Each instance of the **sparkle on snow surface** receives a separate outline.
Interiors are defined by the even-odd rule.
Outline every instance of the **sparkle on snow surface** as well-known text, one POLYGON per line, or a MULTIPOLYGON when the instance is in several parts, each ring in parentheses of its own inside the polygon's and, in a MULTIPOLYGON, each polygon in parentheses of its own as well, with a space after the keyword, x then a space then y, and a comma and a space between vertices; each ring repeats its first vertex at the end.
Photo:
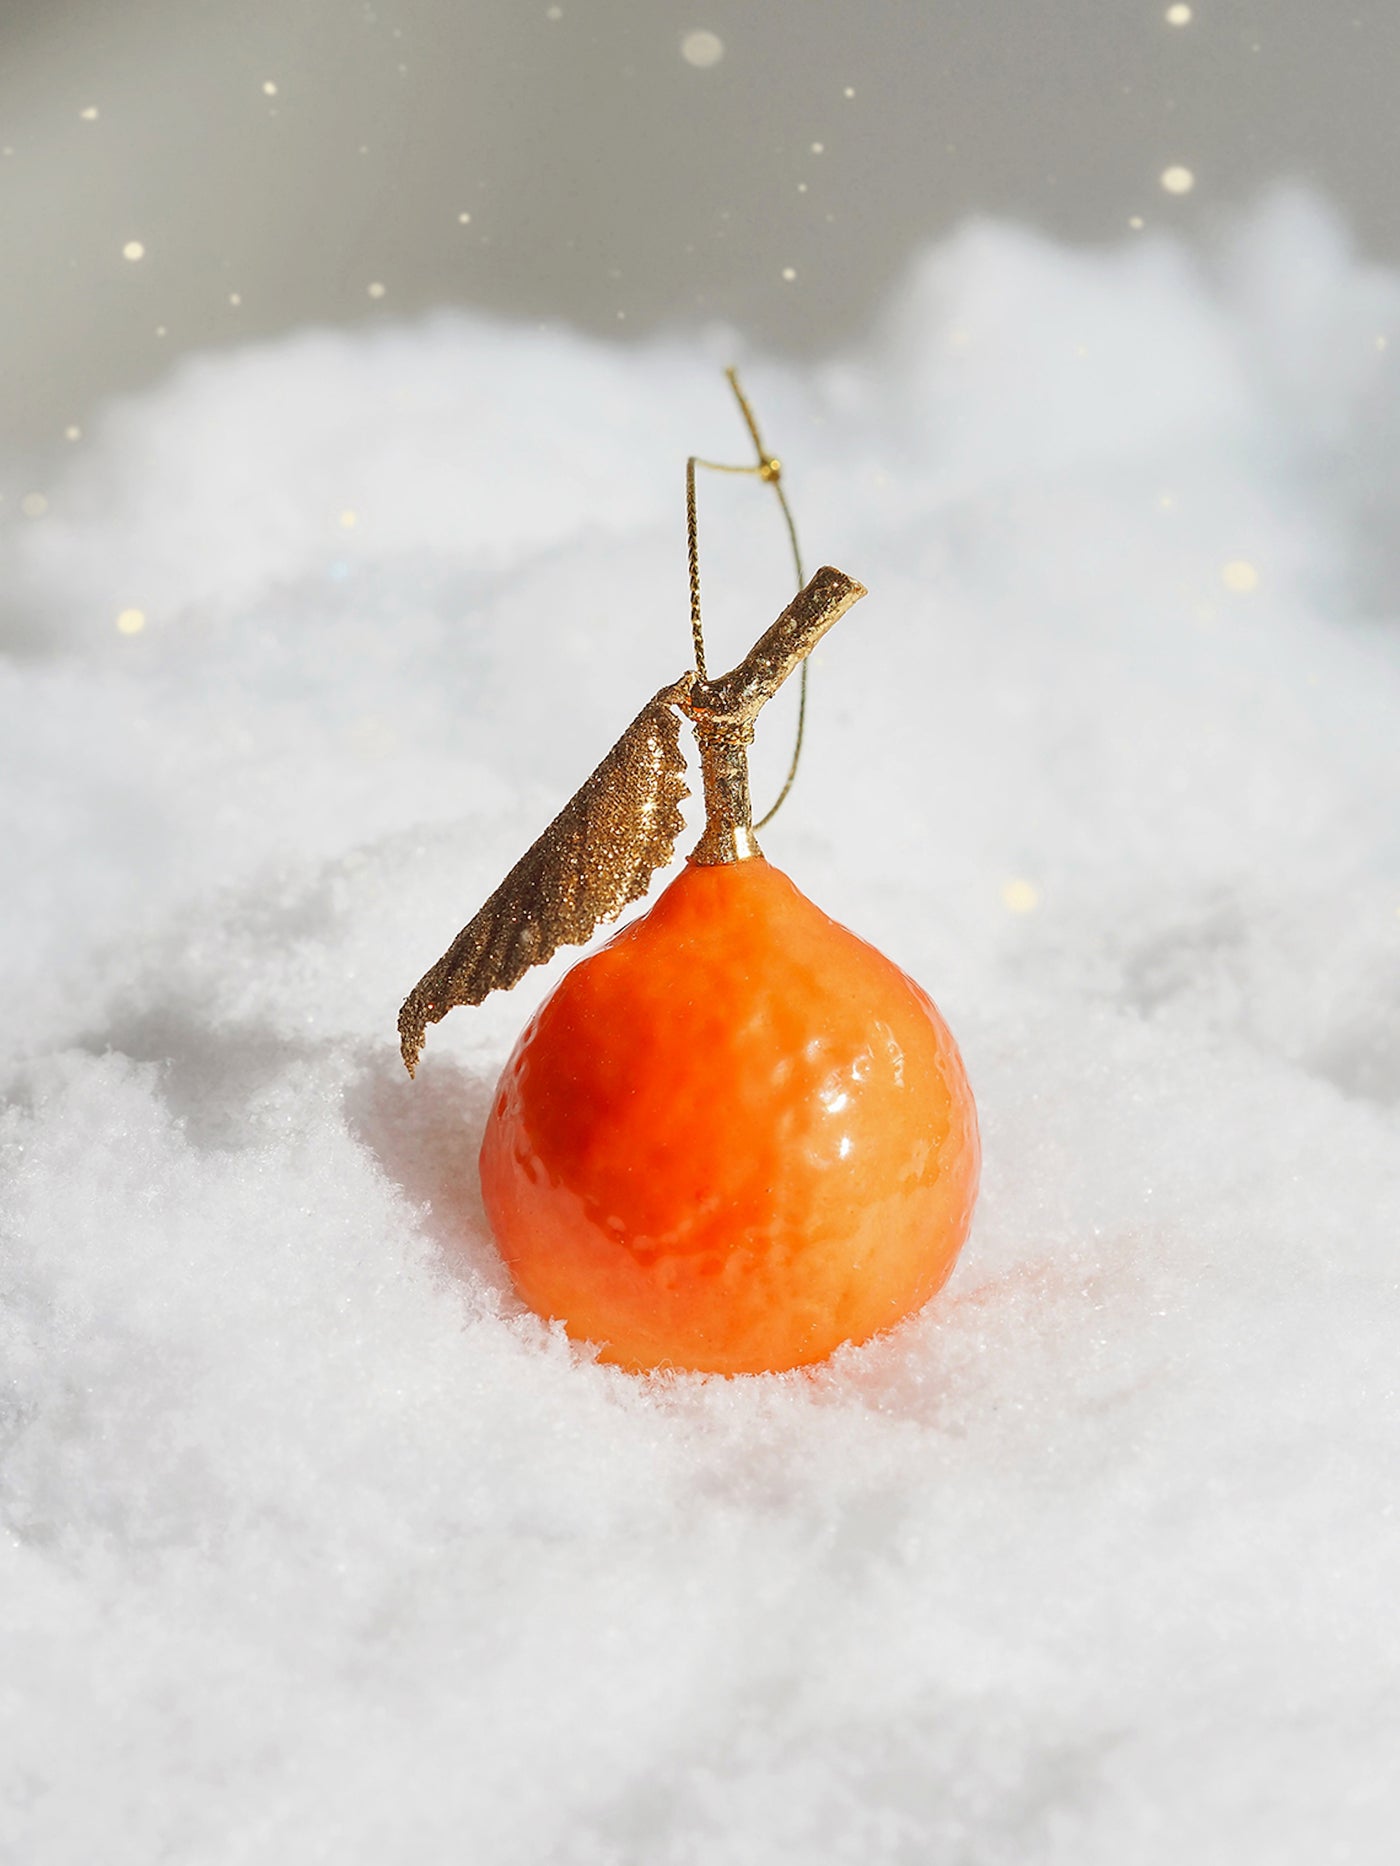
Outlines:
MULTIPOLYGON (((27 1864, 299 1861, 678 1866, 1382 1861, 1400 1818, 1396 1359, 1400 1168, 1400 674, 1392 535, 1400 466, 1396 279, 1361 268, 1321 209, 1280 198, 1199 262, 1149 229, 1115 254, 1075 255, 1008 228, 973 228, 922 261, 866 347, 802 375, 749 357, 746 381, 788 468, 811 562, 834 561, 873 591, 820 652, 806 772, 767 849, 804 889, 929 987, 960 1037, 985 1121, 984 1199, 956 1278, 926 1314, 809 1376, 641 1381, 598 1366, 516 1305, 481 1226, 473 1158, 495 1070, 561 960, 508 997, 435 1029, 416 1085, 397 1061, 397 1002, 687 649, 680 465, 686 452, 744 457, 712 344, 606 345, 458 316, 209 356, 88 426, 37 517, 10 525, 0 723, 5 773, 6 1221, 0 1307, 2 1856, 27 1864)), ((784 601, 782 536, 762 491, 730 481, 702 488, 712 662, 734 659, 784 601)), ((767 721, 760 798, 788 753, 778 719, 767 721)))

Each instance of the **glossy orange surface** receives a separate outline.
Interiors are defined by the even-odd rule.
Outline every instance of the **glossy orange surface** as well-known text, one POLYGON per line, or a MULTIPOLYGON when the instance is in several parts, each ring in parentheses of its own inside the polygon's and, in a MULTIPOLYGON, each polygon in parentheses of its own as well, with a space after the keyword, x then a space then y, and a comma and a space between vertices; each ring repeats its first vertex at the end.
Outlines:
POLYGON ((571 1335, 600 1344, 602 1358, 638 1371, 663 1366, 730 1373, 780 1370, 822 1359, 844 1341, 862 1341, 921 1306, 944 1282, 969 1229, 980 1162, 975 1106, 954 1040, 928 996, 884 956, 825 915, 765 860, 687 867, 651 910, 569 971, 524 1032, 502 1077, 481 1148, 481 1181, 490 1222, 519 1293, 542 1316, 561 1319, 571 1335))

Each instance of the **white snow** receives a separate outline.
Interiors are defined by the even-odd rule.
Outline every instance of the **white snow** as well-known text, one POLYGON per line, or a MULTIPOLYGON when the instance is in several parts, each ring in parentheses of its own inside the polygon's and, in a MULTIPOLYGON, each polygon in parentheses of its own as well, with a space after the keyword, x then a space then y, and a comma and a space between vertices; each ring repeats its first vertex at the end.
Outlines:
MULTIPOLYGON (((897 1333, 807 1376, 642 1381, 597 1365, 518 1306, 482 1230, 473 1158, 496 1068, 562 959, 511 995, 435 1028, 416 1084, 402 1074, 393 1027, 398 1001, 650 693, 688 661, 681 469, 686 451, 744 457, 716 340, 605 344, 458 315, 295 337, 182 365, 155 393, 108 408, 4 544, 3 765, 6 1220, 0 1307, 0 1857, 33 1866, 267 1865, 864 1866, 864 1862, 1240 1866, 1389 1861, 1400 1816, 1400 1424, 1395 1396, 1400 1267, 1400 657, 1393 511, 1400 486, 1400 279, 1361 265, 1323 207, 1280 195, 1200 258, 1149 229, 1113 252, 1070 252, 1008 226, 975 226, 922 259, 868 343, 811 371, 741 357, 815 562, 834 561, 872 589, 817 657, 807 768, 766 848, 815 900, 885 948, 932 990, 961 1040, 985 1124, 985 1186, 973 1237, 945 1295, 897 1333)), ((700 491, 712 666, 736 657, 786 599, 782 533, 761 489, 711 480, 700 491)), ((784 765, 789 715, 767 724, 759 793, 784 765)))

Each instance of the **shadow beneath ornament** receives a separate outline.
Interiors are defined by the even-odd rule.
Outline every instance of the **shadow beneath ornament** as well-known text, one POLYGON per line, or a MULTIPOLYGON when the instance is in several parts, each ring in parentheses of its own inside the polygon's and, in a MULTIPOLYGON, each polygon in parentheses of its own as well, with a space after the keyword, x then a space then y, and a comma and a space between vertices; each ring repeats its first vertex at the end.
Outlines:
POLYGON ((348 1128, 411 1202, 423 1210, 424 1230, 439 1248, 446 1267, 514 1300, 509 1278, 490 1235, 481 1199, 477 1158, 495 1084, 495 1072, 479 1074, 440 1058, 426 1057, 415 1080, 409 1080, 395 1051, 375 1056, 346 1087, 343 1104, 348 1128))
POLYGON ((221 1022, 212 1020, 190 999, 177 995, 139 1007, 119 1007, 105 1027, 85 1031, 74 1040, 73 1047, 94 1056, 117 1053, 157 1067, 160 1096, 193 1148, 200 1151, 231 1151, 256 1145, 266 1137, 260 1103, 293 1068, 306 1065, 320 1046, 286 1037, 271 1026, 256 1022, 221 1022))
POLYGON ((1351 1100, 1368 1102, 1385 1111, 1400 1103, 1400 993, 1388 1001, 1377 980, 1378 988, 1366 994, 1366 1005, 1339 1019, 1334 1032, 1305 1059, 1310 1072, 1330 1083, 1351 1100))

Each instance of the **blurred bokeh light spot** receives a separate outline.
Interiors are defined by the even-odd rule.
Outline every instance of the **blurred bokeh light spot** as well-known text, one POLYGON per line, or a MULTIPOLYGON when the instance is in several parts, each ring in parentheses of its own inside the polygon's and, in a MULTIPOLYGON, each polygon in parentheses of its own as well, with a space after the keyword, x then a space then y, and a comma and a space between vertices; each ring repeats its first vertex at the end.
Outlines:
POLYGON ((1003 903, 1011 912, 1022 915, 1031 913, 1038 907, 1040 900, 1040 890, 1031 882, 1023 878, 1014 878, 1007 881, 1002 888, 1003 903))
POLYGON ((708 69, 718 64, 724 56, 724 44, 718 34, 706 29, 698 29, 686 33, 681 40, 681 55, 686 62, 697 69, 708 69))

